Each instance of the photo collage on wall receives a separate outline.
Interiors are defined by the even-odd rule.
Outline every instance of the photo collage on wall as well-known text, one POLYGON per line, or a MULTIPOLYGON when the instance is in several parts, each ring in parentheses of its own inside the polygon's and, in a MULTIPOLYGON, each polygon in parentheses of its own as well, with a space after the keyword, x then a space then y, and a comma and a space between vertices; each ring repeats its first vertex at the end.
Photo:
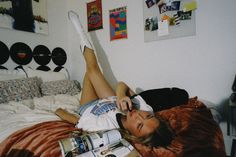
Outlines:
POLYGON ((195 15, 194 13, 197 8, 197 4, 195 0, 143 0, 143 4, 144 23, 144 29, 145 41, 149 41, 174 38, 185 36, 194 35, 195 33, 195 15))
MULTIPOLYGON (((110 32, 110 39, 111 41, 119 39, 123 39, 127 38, 127 21, 126 23, 127 17, 127 8, 125 7, 118 7, 120 8, 116 8, 109 11, 110 32)), ((103 28, 102 8, 102 0, 97 0, 95 1, 94 1, 87 3, 87 12, 88 30, 89 32, 92 31, 98 30, 103 28)))

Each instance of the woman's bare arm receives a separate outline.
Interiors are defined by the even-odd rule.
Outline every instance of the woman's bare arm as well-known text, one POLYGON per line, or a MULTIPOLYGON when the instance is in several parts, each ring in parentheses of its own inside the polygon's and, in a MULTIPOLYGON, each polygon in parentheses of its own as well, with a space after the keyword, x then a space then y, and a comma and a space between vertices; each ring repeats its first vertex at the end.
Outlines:
POLYGON ((55 112, 55 114, 61 118, 62 120, 66 120, 68 122, 73 124, 77 124, 79 119, 79 116, 78 116, 74 114, 70 113, 67 111, 61 108, 58 108, 55 112))

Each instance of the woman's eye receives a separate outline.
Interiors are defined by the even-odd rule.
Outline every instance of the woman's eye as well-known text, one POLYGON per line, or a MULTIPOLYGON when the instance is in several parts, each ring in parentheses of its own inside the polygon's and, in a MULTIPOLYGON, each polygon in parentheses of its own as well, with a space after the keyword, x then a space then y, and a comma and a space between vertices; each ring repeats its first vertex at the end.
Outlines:
POLYGON ((146 117, 146 119, 151 119, 153 116, 154 118, 153 114, 148 114, 146 117))
POLYGON ((141 130, 143 125, 144 124, 139 123, 137 127, 138 130, 141 130))

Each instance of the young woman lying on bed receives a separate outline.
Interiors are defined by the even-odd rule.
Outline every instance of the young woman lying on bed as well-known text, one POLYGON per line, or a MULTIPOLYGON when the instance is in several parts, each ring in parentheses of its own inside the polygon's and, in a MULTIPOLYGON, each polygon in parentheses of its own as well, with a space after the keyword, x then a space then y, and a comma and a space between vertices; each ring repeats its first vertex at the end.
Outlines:
POLYGON ((206 157, 210 156, 219 157, 225 157, 225 151, 222 133, 218 124, 214 120, 210 111, 205 105, 196 98, 192 98, 188 99, 188 95, 185 90, 174 88, 155 89, 142 92, 137 95, 125 84, 121 82, 118 85, 117 91, 113 91, 104 78, 97 64, 93 49, 83 31, 78 20, 77 15, 72 12, 68 15, 76 27, 81 39, 81 46, 84 57, 87 64, 87 71, 85 77, 81 101, 82 107, 78 110, 79 115, 70 114, 62 109, 58 109, 56 113, 63 118, 71 122, 71 123, 59 120, 53 121, 48 121, 31 126, 17 131, 0 143, 0 157, 8 156, 15 157, 27 157, 38 156, 42 157, 61 156, 61 151, 57 140, 69 137, 73 131, 82 131, 75 127, 74 125, 85 130, 95 130, 117 128, 120 130, 128 130, 124 134, 144 157, 206 157))
MULTIPOLYGON (((56 110, 56 114, 63 119, 75 124, 77 127, 87 131, 94 131, 112 129, 120 129, 125 138, 139 144, 145 145, 149 148, 159 147, 166 148, 171 144, 176 137, 176 131, 172 124, 169 123, 168 118, 164 118, 159 114, 154 114, 158 111, 172 108, 189 102, 189 98, 188 94, 185 90, 177 88, 165 88, 148 90, 137 94, 123 82, 118 83, 116 91, 114 91, 104 77, 99 67, 94 50, 81 25, 77 14, 73 12, 69 12, 69 17, 76 29, 80 37, 81 41, 80 45, 86 64, 86 73, 84 79, 81 100, 82 108, 81 106, 77 114, 72 114, 60 108, 56 110)), ((193 103, 194 108, 203 107, 198 103, 193 103)), ((188 118, 191 113, 186 110, 187 116, 188 118)), ((136 144, 137 147, 141 145, 136 144)), ((181 113, 180 109, 179 113, 181 113)))
POLYGON ((189 99, 189 95, 185 90, 177 88, 165 88, 148 90, 137 94, 132 90, 123 82, 118 83, 116 91, 114 91, 104 77, 99 67, 94 50, 82 27, 77 14, 71 11, 69 17, 76 29, 80 37, 80 47, 86 63, 86 73, 84 79, 81 100, 82 105, 77 114, 72 114, 60 108, 55 112, 59 117, 76 125, 76 127, 89 131, 94 131, 110 129, 119 129, 128 140, 132 141, 135 146, 142 155, 149 157, 153 156, 170 157, 184 156, 193 157, 206 157, 210 156, 219 157, 225 157, 225 151, 222 133, 217 123, 214 121, 209 109, 201 102, 194 98, 189 99))

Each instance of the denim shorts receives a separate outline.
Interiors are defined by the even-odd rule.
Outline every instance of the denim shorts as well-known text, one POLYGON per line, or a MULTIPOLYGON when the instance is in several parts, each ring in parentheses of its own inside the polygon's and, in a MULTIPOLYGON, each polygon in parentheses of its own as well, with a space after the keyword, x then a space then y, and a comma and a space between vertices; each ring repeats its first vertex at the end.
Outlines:
POLYGON ((96 100, 91 101, 85 104, 80 106, 79 110, 75 112, 80 116, 82 116, 82 115, 85 111, 85 110, 91 106, 93 106, 97 104, 99 100, 100 99, 96 99, 96 100))
POLYGON ((75 112, 80 116, 84 115, 83 114, 86 110, 87 109, 92 106, 94 106, 102 101, 110 100, 115 101, 116 100, 116 96, 111 96, 104 99, 97 99, 92 101, 80 106, 79 110, 75 112))

